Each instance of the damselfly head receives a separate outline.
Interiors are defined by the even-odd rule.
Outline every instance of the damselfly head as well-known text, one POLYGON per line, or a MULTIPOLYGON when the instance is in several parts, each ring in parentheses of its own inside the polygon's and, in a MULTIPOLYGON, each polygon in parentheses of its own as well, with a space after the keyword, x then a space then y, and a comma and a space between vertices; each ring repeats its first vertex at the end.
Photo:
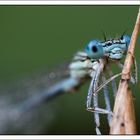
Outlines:
POLYGON ((107 40, 103 42, 97 40, 93 40, 89 42, 85 49, 85 51, 87 54, 89 58, 95 59, 99 59, 105 57, 106 57, 113 60, 117 60, 122 58, 127 51, 128 47, 130 43, 130 37, 128 35, 124 35, 124 33, 120 38, 117 39, 113 39, 107 40))
POLYGON ((86 54, 87 52, 88 57, 94 59, 98 59, 102 57, 103 57, 104 53, 103 55, 103 48, 101 42, 97 40, 93 40, 89 42, 85 49, 86 54))

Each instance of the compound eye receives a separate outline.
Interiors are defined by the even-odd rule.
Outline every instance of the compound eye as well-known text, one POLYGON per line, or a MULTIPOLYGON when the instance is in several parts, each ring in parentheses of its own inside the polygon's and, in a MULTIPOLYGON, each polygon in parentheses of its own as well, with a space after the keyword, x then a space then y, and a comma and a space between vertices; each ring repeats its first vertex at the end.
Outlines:
POLYGON ((92 46, 92 52, 96 53, 98 50, 97 46, 93 45, 95 46, 92 46))
POLYGON ((99 59, 99 58, 103 57, 104 53, 103 55, 103 49, 102 45, 99 41, 95 40, 93 40, 89 42, 88 45, 87 45, 85 50, 89 58, 95 59, 99 59))

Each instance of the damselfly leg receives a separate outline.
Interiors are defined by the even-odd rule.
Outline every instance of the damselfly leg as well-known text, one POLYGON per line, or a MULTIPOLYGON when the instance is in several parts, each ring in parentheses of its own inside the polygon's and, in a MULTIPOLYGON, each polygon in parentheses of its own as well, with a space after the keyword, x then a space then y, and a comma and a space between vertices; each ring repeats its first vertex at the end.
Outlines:
MULTIPOLYGON (((114 98, 117 92, 117 84, 114 78, 111 82, 113 92, 114 98)), ((106 67, 109 74, 109 77, 112 77, 114 75, 111 69, 110 65, 109 63, 106 67)), ((105 79, 104 83, 106 81, 105 79)))
MULTIPOLYGON (((100 120, 99 113, 95 111, 93 115, 94 115, 95 125, 96 125, 95 130, 96 130, 96 134, 101 135, 101 133, 99 128, 100 124, 100 120)), ((93 99, 93 103, 94 107, 98 107, 98 96, 94 96, 93 99)))
MULTIPOLYGON (((111 112, 111 107, 110 103, 109 92, 107 86, 104 86, 103 89, 105 101, 106 106, 106 110, 109 110, 107 111, 111 112)), ((107 114, 107 118, 109 126, 111 125, 112 118, 112 114, 114 113, 109 113, 107 114)), ((102 77, 102 81, 105 82, 106 80, 106 78, 103 72, 102 77)))
POLYGON ((96 90, 98 87, 99 80, 101 75, 103 83, 106 80, 103 72, 105 65, 106 62, 104 61, 99 61, 99 66, 97 70, 95 71, 93 71, 92 76, 91 84, 90 85, 88 94, 87 99, 87 110, 93 112, 94 112, 94 116, 96 127, 96 132, 97 134, 101 134, 100 129, 99 131, 100 122, 99 113, 104 114, 108 114, 108 121, 109 125, 110 125, 112 117, 112 114, 110 104, 109 94, 107 88, 106 84, 103 88, 104 94, 105 99, 106 109, 100 108, 98 106, 98 95, 96 95, 94 96, 93 94, 96 90))
POLYGON ((88 92, 87 101, 87 110, 91 111, 94 109, 90 106, 92 106, 92 102, 93 94, 96 89, 98 86, 99 79, 104 67, 104 64, 99 62, 98 61, 99 65, 98 68, 91 73, 91 76, 92 78, 88 92))

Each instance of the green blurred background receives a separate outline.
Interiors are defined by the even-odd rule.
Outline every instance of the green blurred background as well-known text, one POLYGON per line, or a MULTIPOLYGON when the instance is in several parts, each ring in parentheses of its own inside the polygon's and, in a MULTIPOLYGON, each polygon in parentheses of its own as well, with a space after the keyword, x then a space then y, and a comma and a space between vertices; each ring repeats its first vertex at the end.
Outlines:
MULTIPOLYGON (((138 10, 138 6, 0 6, 0 47, 1 45, 0 54, 0 81, 5 84, 9 81, 23 76, 27 74, 31 74, 42 69, 46 68, 50 69, 52 66, 63 63, 66 60, 70 60, 77 51, 83 49, 90 39, 103 39, 102 31, 106 32, 108 37, 113 37, 117 35, 121 35, 127 28, 128 30, 127 32, 130 36, 133 29, 137 14, 138 10)), ((60 97, 49 104, 49 108, 56 108, 55 116, 50 126, 45 126, 40 134, 95 134, 94 129, 94 124, 91 112, 86 112, 85 105, 87 92, 89 84, 88 82, 77 92, 60 97)), ((140 113, 139 108, 140 104, 139 100, 140 98, 139 89, 140 89, 139 84, 133 86, 133 91, 135 98, 136 115, 137 121, 137 127, 139 133, 140 131, 140 113)), ((138 69, 140 69, 139 49, 140 45, 140 36, 139 34, 136 50, 136 57, 138 65, 138 69)), ((105 118, 101 122, 101 129, 104 134, 108 134, 108 129, 107 124, 105 118)))

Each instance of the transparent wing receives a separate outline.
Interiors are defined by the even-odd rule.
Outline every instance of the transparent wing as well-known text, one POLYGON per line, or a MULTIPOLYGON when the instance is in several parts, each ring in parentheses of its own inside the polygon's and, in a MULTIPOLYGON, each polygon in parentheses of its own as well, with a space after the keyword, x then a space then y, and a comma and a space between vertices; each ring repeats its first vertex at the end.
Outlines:
POLYGON ((69 61, 68 61, 64 63, 51 68, 52 69, 48 68, 44 69, 37 72, 32 73, 20 78, 9 82, 3 85, 2 81, 0 81, 0 92, 4 94, 5 95, 9 94, 9 96, 14 95, 12 96, 16 95, 16 98, 19 99, 25 96, 25 97, 28 96, 36 94, 39 91, 43 90, 49 87, 55 83, 69 76, 68 65, 69 65, 69 61), (19 98, 18 96, 19 94, 19 98))
POLYGON ((0 91, 1 95, 0 96, 0 134, 40 134, 45 127, 45 131, 46 130, 45 134, 47 134, 47 129, 54 118, 55 114, 55 109, 50 108, 48 104, 47 106, 43 105, 38 108, 30 110, 27 112, 21 114, 20 110, 18 108, 21 103, 25 100, 45 90, 51 86, 55 83, 60 81, 66 77, 69 77, 68 67, 69 63, 69 61, 65 62, 65 63, 55 67, 51 70, 43 70, 30 75, 27 75, 27 77, 13 81, 8 82, 6 85, 1 84, 0 91))

